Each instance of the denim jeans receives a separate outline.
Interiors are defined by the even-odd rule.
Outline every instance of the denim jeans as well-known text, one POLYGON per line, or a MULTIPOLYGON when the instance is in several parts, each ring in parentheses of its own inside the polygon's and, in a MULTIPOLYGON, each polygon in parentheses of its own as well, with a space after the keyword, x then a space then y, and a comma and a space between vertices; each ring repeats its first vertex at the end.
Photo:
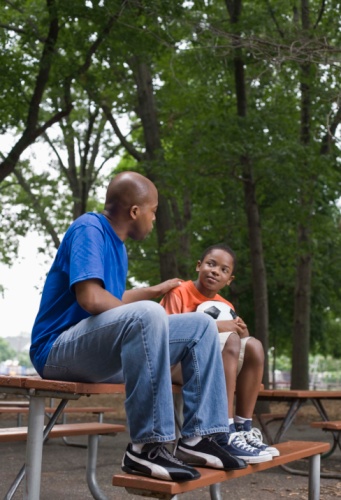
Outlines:
POLYGON ((111 309, 98 315, 89 317, 61 334, 55 342, 49 354, 43 373, 44 378, 71 381, 102 383, 125 383, 126 395, 125 407, 131 439, 135 443, 160 442, 174 441, 175 437, 175 430, 170 366, 181 361, 183 377, 184 421, 181 433, 183 437, 190 437, 228 431, 228 416, 225 380, 216 324, 209 315, 192 313, 167 315, 161 305, 151 301, 141 301, 111 309))

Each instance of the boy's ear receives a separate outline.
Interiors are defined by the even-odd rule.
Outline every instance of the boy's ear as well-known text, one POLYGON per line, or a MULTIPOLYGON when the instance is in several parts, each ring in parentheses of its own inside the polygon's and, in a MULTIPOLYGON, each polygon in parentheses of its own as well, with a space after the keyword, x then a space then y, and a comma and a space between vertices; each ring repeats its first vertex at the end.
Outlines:
POLYGON ((230 285, 235 278, 234 274, 233 276, 232 274, 227 282, 227 286, 230 285))
POLYGON ((200 270, 201 262, 200 260, 197 261, 196 270, 198 272, 200 270))
POLYGON ((130 209, 129 213, 131 218, 135 220, 136 219, 138 215, 140 210, 139 207, 140 206, 134 205, 130 207, 130 209))

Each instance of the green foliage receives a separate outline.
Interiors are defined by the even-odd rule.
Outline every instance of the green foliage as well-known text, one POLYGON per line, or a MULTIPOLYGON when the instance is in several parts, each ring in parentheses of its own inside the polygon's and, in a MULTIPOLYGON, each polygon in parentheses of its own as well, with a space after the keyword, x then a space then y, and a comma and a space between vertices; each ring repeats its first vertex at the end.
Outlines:
POLYGON ((16 355, 16 352, 11 348, 9 342, 4 339, 0 337, 0 362, 3 362, 10 359, 14 359, 16 355))
MULTIPOLYGON (((175 255, 181 277, 195 279, 195 264, 204 249, 217 242, 227 242, 237 253, 236 278, 231 288, 224 291, 253 333, 255 318, 248 222, 245 211, 244 158, 248 159, 254 177, 269 295, 269 344, 289 356, 291 352, 297 258, 306 250, 313 256, 311 332, 311 352, 340 356, 337 340, 341 295, 340 214, 336 204, 341 194, 339 145, 336 132, 329 151, 322 153, 323 138, 330 133, 337 116, 339 91, 339 64, 335 60, 341 37, 337 17, 338 1, 324 2, 321 20, 316 24, 321 5, 315 0, 309 1, 312 20, 309 32, 302 32, 300 14, 289 2, 243 2, 241 18, 233 24, 225 2, 144 1, 140 2, 60 0, 55 2, 59 25, 58 39, 51 70, 39 113, 40 125, 62 109, 68 99, 74 105, 71 113, 39 139, 39 144, 48 141, 52 153, 46 163, 20 159, 15 169, 30 186, 28 191, 13 173, 0 184, 0 260, 8 264, 16 258, 17 239, 32 228, 46 234, 50 248, 52 235, 46 224, 46 218, 60 238, 83 200, 83 210, 101 211, 107 180, 122 169, 149 173, 144 131, 140 120, 133 61, 138 60, 147 64, 152 74, 162 148, 162 160, 153 166, 159 190, 169 202, 173 226, 160 249, 155 231, 143 242, 127 241, 130 264, 128 287, 138 283, 156 284, 160 279, 160 252, 166 248, 175 255), (302 65, 311 64, 304 81, 310 88, 310 142, 303 145, 300 137, 302 65), (241 58, 245 75, 246 116, 238 115, 235 79, 235 57, 241 58), (101 109, 103 102, 107 105, 135 154, 124 149, 101 109), (297 228, 300 223, 307 226, 311 238, 306 248, 298 245, 297 228)), ((0 129, 19 138, 26 121, 48 23, 46 4, 43 0, 15 0, 0 7, 1 23, 9 28, 0 28, 0 63, 6 70, 0 84, 1 101, 0 129)))
POLYGON ((28 352, 21 352, 23 353, 19 353, 16 358, 17 359, 20 366, 27 368, 33 369, 33 366, 31 362, 30 357, 28 352))

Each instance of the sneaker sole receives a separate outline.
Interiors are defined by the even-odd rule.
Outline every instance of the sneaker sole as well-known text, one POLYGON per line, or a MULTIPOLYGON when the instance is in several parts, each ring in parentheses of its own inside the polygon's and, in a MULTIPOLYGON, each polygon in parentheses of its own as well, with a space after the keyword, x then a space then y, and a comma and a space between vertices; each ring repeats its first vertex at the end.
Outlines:
POLYGON ((280 456, 280 452, 277 450, 273 452, 273 451, 264 450, 266 451, 272 455, 273 457, 277 457, 280 456))
POLYGON ((157 479, 175 482, 182 482, 194 480, 200 478, 200 473, 197 471, 195 471, 196 475, 194 476, 185 471, 179 472, 173 470, 171 474, 164 466, 150 463, 142 459, 138 462, 136 462, 130 458, 127 453, 122 463, 121 467, 123 471, 129 474, 139 475, 152 478, 157 479))
POLYGON ((265 455, 252 457, 248 457, 237 455, 236 456, 241 459, 245 461, 246 463, 251 465, 254 464, 266 462, 270 461, 274 458, 273 457, 271 454, 269 454, 265 455))

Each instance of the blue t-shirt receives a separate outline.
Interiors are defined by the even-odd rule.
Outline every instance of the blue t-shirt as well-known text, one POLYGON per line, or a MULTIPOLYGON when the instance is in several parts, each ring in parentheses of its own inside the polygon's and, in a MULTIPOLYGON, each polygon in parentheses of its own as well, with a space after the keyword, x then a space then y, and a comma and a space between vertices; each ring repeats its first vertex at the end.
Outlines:
POLYGON ((48 275, 44 287, 39 310, 33 328, 30 355, 33 364, 38 373, 42 374, 49 352, 55 340, 61 333, 91 315, 79 306, 73 288, 75 283, 90 279, 100 279, 105 289, 121 300, 125 289, 128 266, 128 261, 125 245, 118 237, 105 217, 100 214, 88 213, 81 216, 73 222, 65 234, 48 275))

